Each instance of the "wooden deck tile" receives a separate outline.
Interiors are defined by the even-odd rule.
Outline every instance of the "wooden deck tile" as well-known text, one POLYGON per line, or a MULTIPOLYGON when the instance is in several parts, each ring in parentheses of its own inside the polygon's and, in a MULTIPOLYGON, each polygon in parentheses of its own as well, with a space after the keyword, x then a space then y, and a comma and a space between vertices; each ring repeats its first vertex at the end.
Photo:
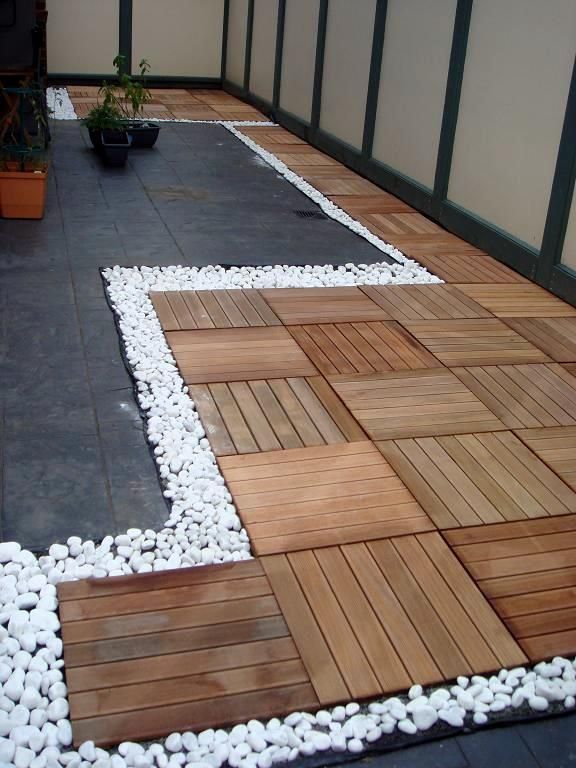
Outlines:
POLYGON ((570 363, 568 364, 564 364, 562 367, 570 374, 574 376, 576 376, 576 363, 570 363))
POLYGON ((501 285, 485 284, 463 285, 458 286, 473 299, 490 311, 497 317, 561 317, 576 316, 576 308, 564 302, 544 289, 532 283, 527 283, 519 285, 501 285))
POLYGON ((414 212, 365 213, 358 216, 359 220, 368 227, 374 226, 384 236, 392 238, 396 235, 434 233, 438 234, 446 232, 442 228, 421 214, 414 212))
POLYGON ((393 321, 382 322, 331 324, 295 326, 290 327, 290 332, 310 359, 323 374, 328 375, 351 373, 369 373, 394 370, 442 367, 441 363, 420 344, 399 324, 393 321))
POLYGON ((58 588, 71 716, 75 746, 91 738, 101 747, 127 740, 149 740, 175 731, 200 730, 213 724, 231 724, 247 717, 265 717, 286 712, 286 707, 311 708, 319 703, 261 565, 255 560, 230 565, 62 584, 58 588))
POLYGON ((325 705, 341 700, 343 687, 353 697, 361 698, 404 689, 415 679, 427 684, 475 671, 492 671, 500 666, 524 663, 525 656, 437 532, 378 541, 264 557, 262 562, 321 703, 325 705))
POLYGON ((378 442, 378 447, 437 526, 441 529, 566 514, 576 512, 576 494, 511 432, 496 432, 488 434, 467 434, 378 442))
POLYGON ((454 252, 449 249, 436 252, 426 252, 422 249, 410 256, 415 259, 423 266, 448 283, 466 284, 475 283, 528 283, 529 281, 525 278, 486 254, 478 253, 454 252))
POLYGON ((517 429, 576 425, 576 380, 558 364, 542 364, 540 365, 509 365, 465 368, 453 368, 454 372, 477 397, 510 428, 517 429))
POLYGON ((367 439, 363 431, 330 387, 322 377, 310 377, 236 382, 190 386, 189 393, 195 403, 214 452, 218 456, 331 444, 367 439))
POLYGON ((530 341, 557 362, 576 362, 576 317, 555 317, 553 318, 526 318, 508 319, 506 323, 522 336, 530 341))
POLYGON ((516 430, 516 435, 522 439, 524 443, 561 477, 576 492, 576 425, 567 427, 553 427, 549 428, 516 430))
POLYGON ((391 319, 389 315, 369 298, 357 287, 344 287, 342 288, 305 288, 269 289, 259 291, 273 311, 285 325, 297 325, 342 322, 365 322, 391 319))
POLYGON ((150 297, 164 331, 243 327, 260 327, 281 325, 280 321, 275 315, 256 289, 246 289, 244 290, 218 290, 151 292, 150 297))
POLYGON ((445 536, 455 552, 532 662, 558 655, 573 656, 576 639, 576 515, 565 517, 516 522, 446 532, 445 536))
POLYGON ((497 318, 414 321, 403 321, 403 326, 446 366, 501 365, 507 364, 548 362, 549 358, 544 353, 497 318))
POLYGON ((329 546, 433 529, 430 521, 400 480, 372 443, 360 442, 219 458, 219 463, 240 515, 247 529, 256 553, 262 555, 329 546))
POLYGON ((394 319, 402 322, 407 321, 471 318, 490 318, 491 314, 454 287, 446 284, 433 285, 364 286, 362 291, 386 311, 394 319))
POLYGON ((329 196, 332 202, 352 215, 375 213, 415 213, 416 211, 398 198, 391 194, 381 191, 381 194, 365 195, 345 195, 341 196, 335 195, 329 196))
POLYGON ((424 369, 365 375, 350 375, 328 376, 329 381, 360 424, 372 439, 378 440, 496 430, 505 428, 501 421, 451 372, 445 369, 424 369))
POLYGON ((189 384, 210 383, 305 376, 313 376, 318 372, 285 328, 281 327, 241 328, 167 332, 166 336, 185 382, 189 384))

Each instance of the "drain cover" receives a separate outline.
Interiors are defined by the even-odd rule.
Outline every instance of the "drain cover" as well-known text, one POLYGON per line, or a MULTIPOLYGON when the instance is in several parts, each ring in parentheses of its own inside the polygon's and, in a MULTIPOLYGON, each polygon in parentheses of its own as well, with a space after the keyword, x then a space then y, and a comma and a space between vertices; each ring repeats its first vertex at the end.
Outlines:
POLYGON ((323 220, 328 219, 326 215, 318 211, 308 210, 296 210, 292 212, 297 216, 301 218, 314 219, 319 220, 323 220))

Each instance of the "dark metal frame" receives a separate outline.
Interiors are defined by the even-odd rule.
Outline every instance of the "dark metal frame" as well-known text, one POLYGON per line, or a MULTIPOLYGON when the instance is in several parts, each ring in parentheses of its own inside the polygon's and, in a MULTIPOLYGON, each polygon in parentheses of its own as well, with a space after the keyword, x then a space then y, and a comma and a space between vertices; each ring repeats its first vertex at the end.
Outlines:
POLYGON ((119 54, 123 57, 124 71, 128 74, 132 74, 132 28, 133 6, 133 0, 120 0, 119 11, 119 54))

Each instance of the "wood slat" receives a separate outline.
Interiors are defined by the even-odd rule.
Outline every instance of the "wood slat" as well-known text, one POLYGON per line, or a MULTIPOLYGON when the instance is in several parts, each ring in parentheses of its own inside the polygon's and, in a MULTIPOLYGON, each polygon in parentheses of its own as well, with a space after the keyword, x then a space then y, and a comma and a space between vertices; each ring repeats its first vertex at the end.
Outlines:
POLYGON ((168 711, 193 731, 203 726, 206 710, 220 722, 233 722, 246 716, 246 709, 236 710, 237 703, 257 693, 263 702, 261 716, 283 713, 279 703, 291 699, 295 690, 308 707, 320 705, 310 686, 310 679, 288 630, 261 564, 249 560, 223 567, 193 568, 180 571, 60 585, 60 615, 68 676, 69 699, 75 745, 84 740, 87 729, 99 745, 127 739, 141 740, 149 734, 165 735, 171 731, 175 721, 164 716, 168 711), (153 712, 156 724, 148 716, 153 712))
POLYGON ((417 261, 436 275, 448 283, 466 284, 475 283, 528 283, 527 279, 484 253, 467 253, 465 249, 455 249, 427 250, 420 248, 413 254, 417 261))
POLYGON ((221 329, 171 332, 166 335, 186 384, 216 383, 316 375, 317 371, 288 332, 283 327, 247 328, 221 329))
POLYGON ((576 317, 554 317, 552 318, 510 318, 506 320, 507 324, 557 362, 576 362, 576 317))
POLYGON ((361 322, 391 319, 389 315, 370 299, 357 287, 345 287, 343 288, 295 288, 262 290, 261 294, 274 312, 285 325, 297 325, 342 322, 361 322))
POLYGON ((385 310, 389 316, 400 322, 409 321, 469 318, 487 318, 492 317, 490 313, 453 286, 447 284, 432 285, 362 286, 364 293, 385 310))
POLYGON ((213 328, 260 327, 281 325, 280 321, 262 298, 257 290, 215 290, 185 291, 158 293, 152 292, 150 296, 165 331, 213 328), (173 307, 171 315, 167 311, 166 307, 173 307))
POLYGON ((576 426, 569 427, 553 427, 545 429, 529 429, 517 430, 516 433, 531 450, 560 476, 576 492, 576 426))
POLYGON ((290 332, 313 363, 325 375, 331 375, 351 373, 369 373, 394 370, 442 367, 441 363, 420 344, 397 322, 380 322, 292 326, 290 332))
POLYGON ((460 289, 473 299, 498 317, 518 317, 522 318, 535 317, 576 317, 576 309, 553 295, 541 287, 531 283, 524 284, 496 285, 489 284, 459 285, 460 289))
POLYGON ((531 661, 573 652, 576 635, 576 514, 565 518, 548 517, 544 519, 509 523, 495 526, 469 528, 465 531, 450 531, 445 534, 454 551, 531 661))
POLYGON ((548 362, 549 358, 541 351, 498 319, 479 319, 411 321, 403 321, 403 324, 411 334, 445 365, 453 366, 493 365, 548 362))
POLYGON ((206 386, 198 385, 190 387, 190 395, 195 401, 213 450, 217 456, 222 456, 338 443, 367 439, 362 430, 326 382, 319 377, 310 377, 223 383, 206 386))
POLYGON ((378 447, 431 518, 440 528, 447 528, 554 515, 563 515, 576 512, 576 494, 569 488, 511 433, 486 433, 378 442, 378 447))
POLYGON ((258 554, 263 555, 336 545, 394 535, 430 530, 432 525, 412 496, 372 444, 366 442, 359 453, 356 444, 349 444, 345 452, 338 446, 258 454, 249 464, 239 460, 247 457, 221 457, 220 465, 236 505, 258 554))
POLYGON ((328 377, 330 383, 342 399, 358 422, 372 439, 379 440, 411 437, 497 430, 505 427, 488 408, 452 373, 445 369, 423 369, 364 375, 341 375, 328 377))
POLYGON ((568 374, 557 364, 543 365, 505 365, 484 367, 456 368, 452 369, 468 388, 495 414, 509 427, 514 429, 568 426, 576 425, 576 380, 568 374))

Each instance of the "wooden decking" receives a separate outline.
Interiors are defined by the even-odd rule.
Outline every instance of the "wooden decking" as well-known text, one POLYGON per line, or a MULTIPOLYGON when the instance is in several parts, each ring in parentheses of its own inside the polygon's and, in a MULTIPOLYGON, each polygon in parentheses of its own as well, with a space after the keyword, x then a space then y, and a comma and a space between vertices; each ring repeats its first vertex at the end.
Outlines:
POLYGON ((103 745, 129 739, 148 739, 176 730, 194 730, 401 691, 414 682, 429 684, 576 652, 576 310, 420 216, 405 205, 279 128, 246 128, 246 133, 282 158, 345 209, 447 280, 444 285, 154 293, 152 301, 258 559, 232 565, 59 585, 63 639, 75 744, 90 738, 103 745))
MULTIPOLYGON (((143 111, 142 118, 148 120, 195 120, 208 121, 215 120, 264 121, 268 119, 254 108, 221 90, 199 89, 190 90, 182 89, 155 89, 151 89, 152 98, 143 111)), ((98 103, 98 86, 79 86, 69 85, 67 90, 78 117, 85 118, 90 110, 98 103)))

